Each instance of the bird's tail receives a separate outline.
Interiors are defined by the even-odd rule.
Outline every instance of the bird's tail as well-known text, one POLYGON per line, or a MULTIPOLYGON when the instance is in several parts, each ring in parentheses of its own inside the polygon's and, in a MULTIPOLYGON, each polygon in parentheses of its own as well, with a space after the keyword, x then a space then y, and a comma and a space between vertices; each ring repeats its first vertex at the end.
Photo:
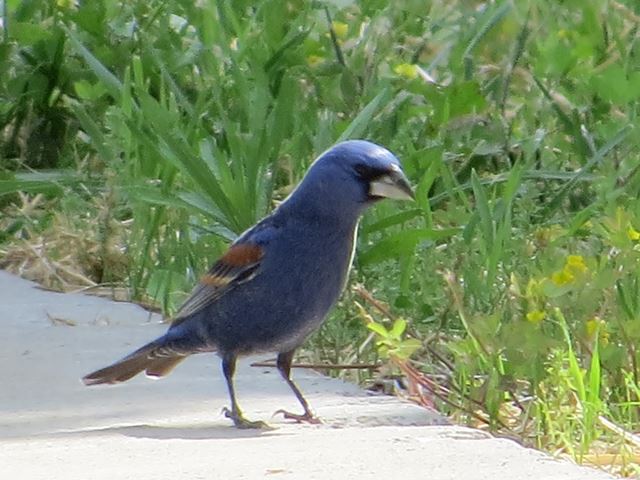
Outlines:
POLYGON ((112 384, 126 381, 143 371, 149 376, 156 377, 161 377, 170 373, 177 364, 186 358, 185 354, 176 352, 163 345, 162 337, 146 345, 120 360, 106 367, 93 372, 83 377, 82 381, 85 385, 112 384))

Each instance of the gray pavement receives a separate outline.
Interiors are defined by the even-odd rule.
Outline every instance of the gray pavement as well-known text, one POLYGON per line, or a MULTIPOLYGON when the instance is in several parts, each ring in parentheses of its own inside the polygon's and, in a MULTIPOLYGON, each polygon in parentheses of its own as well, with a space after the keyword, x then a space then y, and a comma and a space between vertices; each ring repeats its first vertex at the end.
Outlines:
POLYGON ((280 408, 298 411, 296 400, 274 369, 249 367, 249 361, 242 362, 237 373, 238 396, 248 418, 266 420, 276 429, 269 431, 240 431, 232 428, 220 411, 229 402, 216 355, 197 355, 184 362, 167 378, 155 381, 141 376, 118 386, 83 387, 79 379, 89 371, 104 366, 165 331, 158 317, 137 306, 78 294, 61 294, 38 289, 34 284, 0 270, 0 321, 3 329, 0 338, 0 478, 33 479, 233 479, 351 479, 396 478, 402 475, 437 480, 462 479, 561 479, 592 480, 612 478, 606 474, 552 458, 508 440, 497 439, 477 430, 450 425, 439 415, 393 397, 369 395, 357 387, 307 371, 293 371, 297 381, 324 424, 317 426, 293 424, 271 414, 280 408))

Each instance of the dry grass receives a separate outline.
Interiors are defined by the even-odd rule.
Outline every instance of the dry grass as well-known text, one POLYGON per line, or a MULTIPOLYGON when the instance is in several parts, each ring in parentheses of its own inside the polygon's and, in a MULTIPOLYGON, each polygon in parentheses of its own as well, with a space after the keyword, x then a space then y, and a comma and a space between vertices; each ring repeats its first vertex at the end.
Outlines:
POLYGON ((32 196, 20 193, 18 201, 4 210, 0 224, 0 229, 8 229, 11 224, 20 221, 21 225, 15 233, 13 241, 4 243, 0 249, 0 267, 19 276, 36 282, 44 288, 63 292, 84 291, 121 300, 129 299, 128 293, 122 282, 127 272, 127 258, 124 247, 123 236, 123 226, 112 220, 108 220, 114 228, 110 228, 111 234, 103 238, 99 237, 101 217, 98 207, 92 215, 70 217, 68 213, 57 208, 53 214, 52 202, 41 195, 32 196), (108 268, 111 280, 105 282, 105 272, 108 268))

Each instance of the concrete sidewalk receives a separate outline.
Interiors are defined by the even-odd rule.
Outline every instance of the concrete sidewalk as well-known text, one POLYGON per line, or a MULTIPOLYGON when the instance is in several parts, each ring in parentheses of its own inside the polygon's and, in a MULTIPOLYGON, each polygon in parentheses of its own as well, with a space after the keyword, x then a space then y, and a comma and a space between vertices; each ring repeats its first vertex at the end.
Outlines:
POLYGON ((253 368, 241 363, 236 377, 239 399, 248 419, 264 419, 277 429, 270 431, 238 431, 220 412, 229 403, 217 356, 197 355, 181 364, 171 376, 156 382, 141 376, 123 385, 86 388, 79 382, 82 375, 117 359, 165 331, 158 316, 150 315, 138 306, 77 294, 60 294, 37 289, 35 285, 0 270, 0 321, 4 330, 0 340, 0 468, 1 478, 32 479, 217 479, 292 478, 311 479, 428 478, 433 480, 464 479, 569 479, 592 480, 613 478, 603 473, 564 462, 472 429, 446 425, 446 419, 416 406, 391 397, 370 395, 354 386, 307 371, 294 371, 294 376, 324 424, 317 426, 291 424, 280 417, 271 418, 272 413, 281 408, 297 411, 300 406, 274 369, 253 368))

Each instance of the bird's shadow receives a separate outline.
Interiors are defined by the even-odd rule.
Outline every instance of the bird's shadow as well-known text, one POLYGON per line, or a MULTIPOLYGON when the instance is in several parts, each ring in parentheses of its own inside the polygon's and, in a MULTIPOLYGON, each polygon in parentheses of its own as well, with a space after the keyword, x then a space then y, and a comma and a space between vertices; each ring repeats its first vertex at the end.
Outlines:
POLYGON ((214 424, 182 425, 174 425, 166 426, 139 424, 140 425, 121 426, 117 426, 72 432, 75 434, 90 435, 118 434, 129 437, 136 438, 142 438, 162 440, 171 439, 198 440, 225 439, 236 439, 265 437, 274 435, 278 429, 277 428, 267 429, 239 429, 232 426, 214 424))

